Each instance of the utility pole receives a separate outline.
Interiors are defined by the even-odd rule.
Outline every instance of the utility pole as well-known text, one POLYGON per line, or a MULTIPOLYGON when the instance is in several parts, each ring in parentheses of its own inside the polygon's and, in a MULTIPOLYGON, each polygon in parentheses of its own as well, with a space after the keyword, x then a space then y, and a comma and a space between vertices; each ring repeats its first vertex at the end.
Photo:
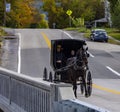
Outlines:
POLYGON ((3 25, 5 28, 6 24, 6 0, 4 0, 4 20, 3 25))

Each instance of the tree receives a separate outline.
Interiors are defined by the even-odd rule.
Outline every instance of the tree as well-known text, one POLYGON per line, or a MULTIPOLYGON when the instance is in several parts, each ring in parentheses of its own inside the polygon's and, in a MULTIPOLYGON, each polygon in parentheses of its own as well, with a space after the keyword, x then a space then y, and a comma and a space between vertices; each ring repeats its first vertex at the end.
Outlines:
POLYGON ((56 23, 56 28, 63 28, 65 24, 62 22, 65 20, 64 17, 67 16, 64 12, 62 7, 61 6, 57 6, 55 0, 44 0, 43 10, 47 12, 48 14, 49 27, 51 27, 52 28, 54 23, 56 23))
POLYGON ((0 25, 2 26, 3 25, 4 17, 4 4, 3 0, 1 0, 0 3, 0 25))
MULTIPOLYGON (((37 2, 33 0, 6 0, 6 2, 11 4, 11 8, 10 12, 6 12, 6 26, 9 27, 18 28, 22 28, 31 27, 32 24, 36 24, 36 27, 45 27, 43 28, 48 27, 48 23, 45 19, 45 16, 41 14, 35 6, 34 4, 37 2), (41 23, 41 26, 40 25, 41 23)), ((4 18, 4 14, 5 10, 4 0, 1 0, 0 3, 0 25, 3 25, 4 18)))
POLYGON ((49 26, 48 25, 48 21, 46 19, 45 21, 46 15, 44 14, 35 13, 37 14, 35 15, 34 16, 35 19, 32 20, 35 20, 31 23, 30 27, 33 28, 48 28, 49 26))
MULTIPOLYGON (((10 12, 6 12, 6 26, 11 27, 24 27, 29 26, 29 24, 32 20, 32 15, 33 9, 31 4, 33 0, 28 0, 30 1, 26 0, 6 0, 6 2, 11 4, 11 8, 10 12)), ((1 0, 0 3, 0 25, 3 25, 4 17, 5 7, 4 0, 1 0)))
POLYGON ((86 22, 87 21, 94 21, 92 20, 103 18, 104 14, 104 9, 102 3, 101 5, 101 0, 89 0, 91 1, 85 0, 43 0, 44 4, 43 6, 43 10, 48 12, 48 18, 50 27, 52 27, 52 23, 56 22, 55 23, 57 24, 57 28, 63 28, 68 26, 69 24, 69 18, 67 14, 66 15, 66 11, 69 9, 73 11, 71 12, 73 12, 71 16, 74 18, 84 18, 86 22), (59 6, 57 5, 59 2, 59 6))
POLYGON ((7 13, 7 26, 10 27, 19 27, 17 28, 25 27, 29 27, 29 26, 32 21, 33 15, 33 9, 31 5, 32 1, 33 0, 27 1, 29 0, 15 0, 14 2, 12 1, 13 4, 11 5, 11 9, 10 13, 7 13))
POLYGON ((112 19, 113 25, 114 27, 119 29, 120 31, 120 19, 119 21, 120 17, 120 2, 118 2, 116 6, 115 8, 114 6, 114 13, 112 13, 112 19))
POLYGON ((111 6, 111 10, 113 13, 114 9, 119 1, 120 0, 107 0, 110 2, 111 6))
POLYGON ((76 27, 80 27, 84 26, 84 18, 72 18, 72 21, 75 26, 76 27))

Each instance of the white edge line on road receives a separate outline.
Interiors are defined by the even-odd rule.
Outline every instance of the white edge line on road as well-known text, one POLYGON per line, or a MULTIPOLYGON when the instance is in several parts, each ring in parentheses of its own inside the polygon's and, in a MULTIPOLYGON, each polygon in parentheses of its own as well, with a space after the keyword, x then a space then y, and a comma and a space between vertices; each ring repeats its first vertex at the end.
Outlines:
POLYGON ((111 68, 112 67, 106 66, 107 70, 108 69, 115 74, 119 76, 120 76, 120 73, 119 73, 111 68))
POLYGON ((90 54, 90 57, 94 58, 96 56, 92 55, 89 51, 88 53, 90 54))
MULTIPOLYGON (((66 34, 69 38, 73 39, 73 37, 68 33, 62 30, 59 30, 62 32, 66 34)), ((93 56, 90 52, 88 52, 92 58, 94 58, 94 54, 93 56)))
POLYGON ((17 33, 19 40, 18 53, 18 71, 16 72, 21 73, 21 34, 19 33, 17 33))
POLYGON ((66 34, 69 38, 73 39, 73 37, 68 33, 62 30, 59 30, 62 32, 66 34))

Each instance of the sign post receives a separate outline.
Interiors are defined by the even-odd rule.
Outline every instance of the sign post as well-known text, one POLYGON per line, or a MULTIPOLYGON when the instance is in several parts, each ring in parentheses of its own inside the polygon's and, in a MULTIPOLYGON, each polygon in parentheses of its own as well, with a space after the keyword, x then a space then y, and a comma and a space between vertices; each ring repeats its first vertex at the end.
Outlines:
POLYGON ((66 13, 69 17, 69 25, 71 28, 71 16, 72 12, 69 8, 66 13))
POLYGON ((4 19, 3 26, 6 26, 6 0, 4 0, 4 19))
POLYGON ((11 4, 6 2, 6 0, 4 0, 4 19, 3 26, 6 26, 6 12, 10 12, 11 8, 11 4))
POLYGON ((10 12, 11 6, 11 4, 10 3, 6 3, 6 12, 10 12))

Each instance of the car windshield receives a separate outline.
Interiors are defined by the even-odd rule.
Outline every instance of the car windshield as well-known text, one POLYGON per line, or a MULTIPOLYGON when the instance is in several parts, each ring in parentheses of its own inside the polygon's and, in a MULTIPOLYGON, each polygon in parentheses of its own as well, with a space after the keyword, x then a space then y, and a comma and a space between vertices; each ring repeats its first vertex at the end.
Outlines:
POLYGON ((95 31, 96 34, 101 34, 102 33, 106 34, 106 32, 104 31, 95 31))

